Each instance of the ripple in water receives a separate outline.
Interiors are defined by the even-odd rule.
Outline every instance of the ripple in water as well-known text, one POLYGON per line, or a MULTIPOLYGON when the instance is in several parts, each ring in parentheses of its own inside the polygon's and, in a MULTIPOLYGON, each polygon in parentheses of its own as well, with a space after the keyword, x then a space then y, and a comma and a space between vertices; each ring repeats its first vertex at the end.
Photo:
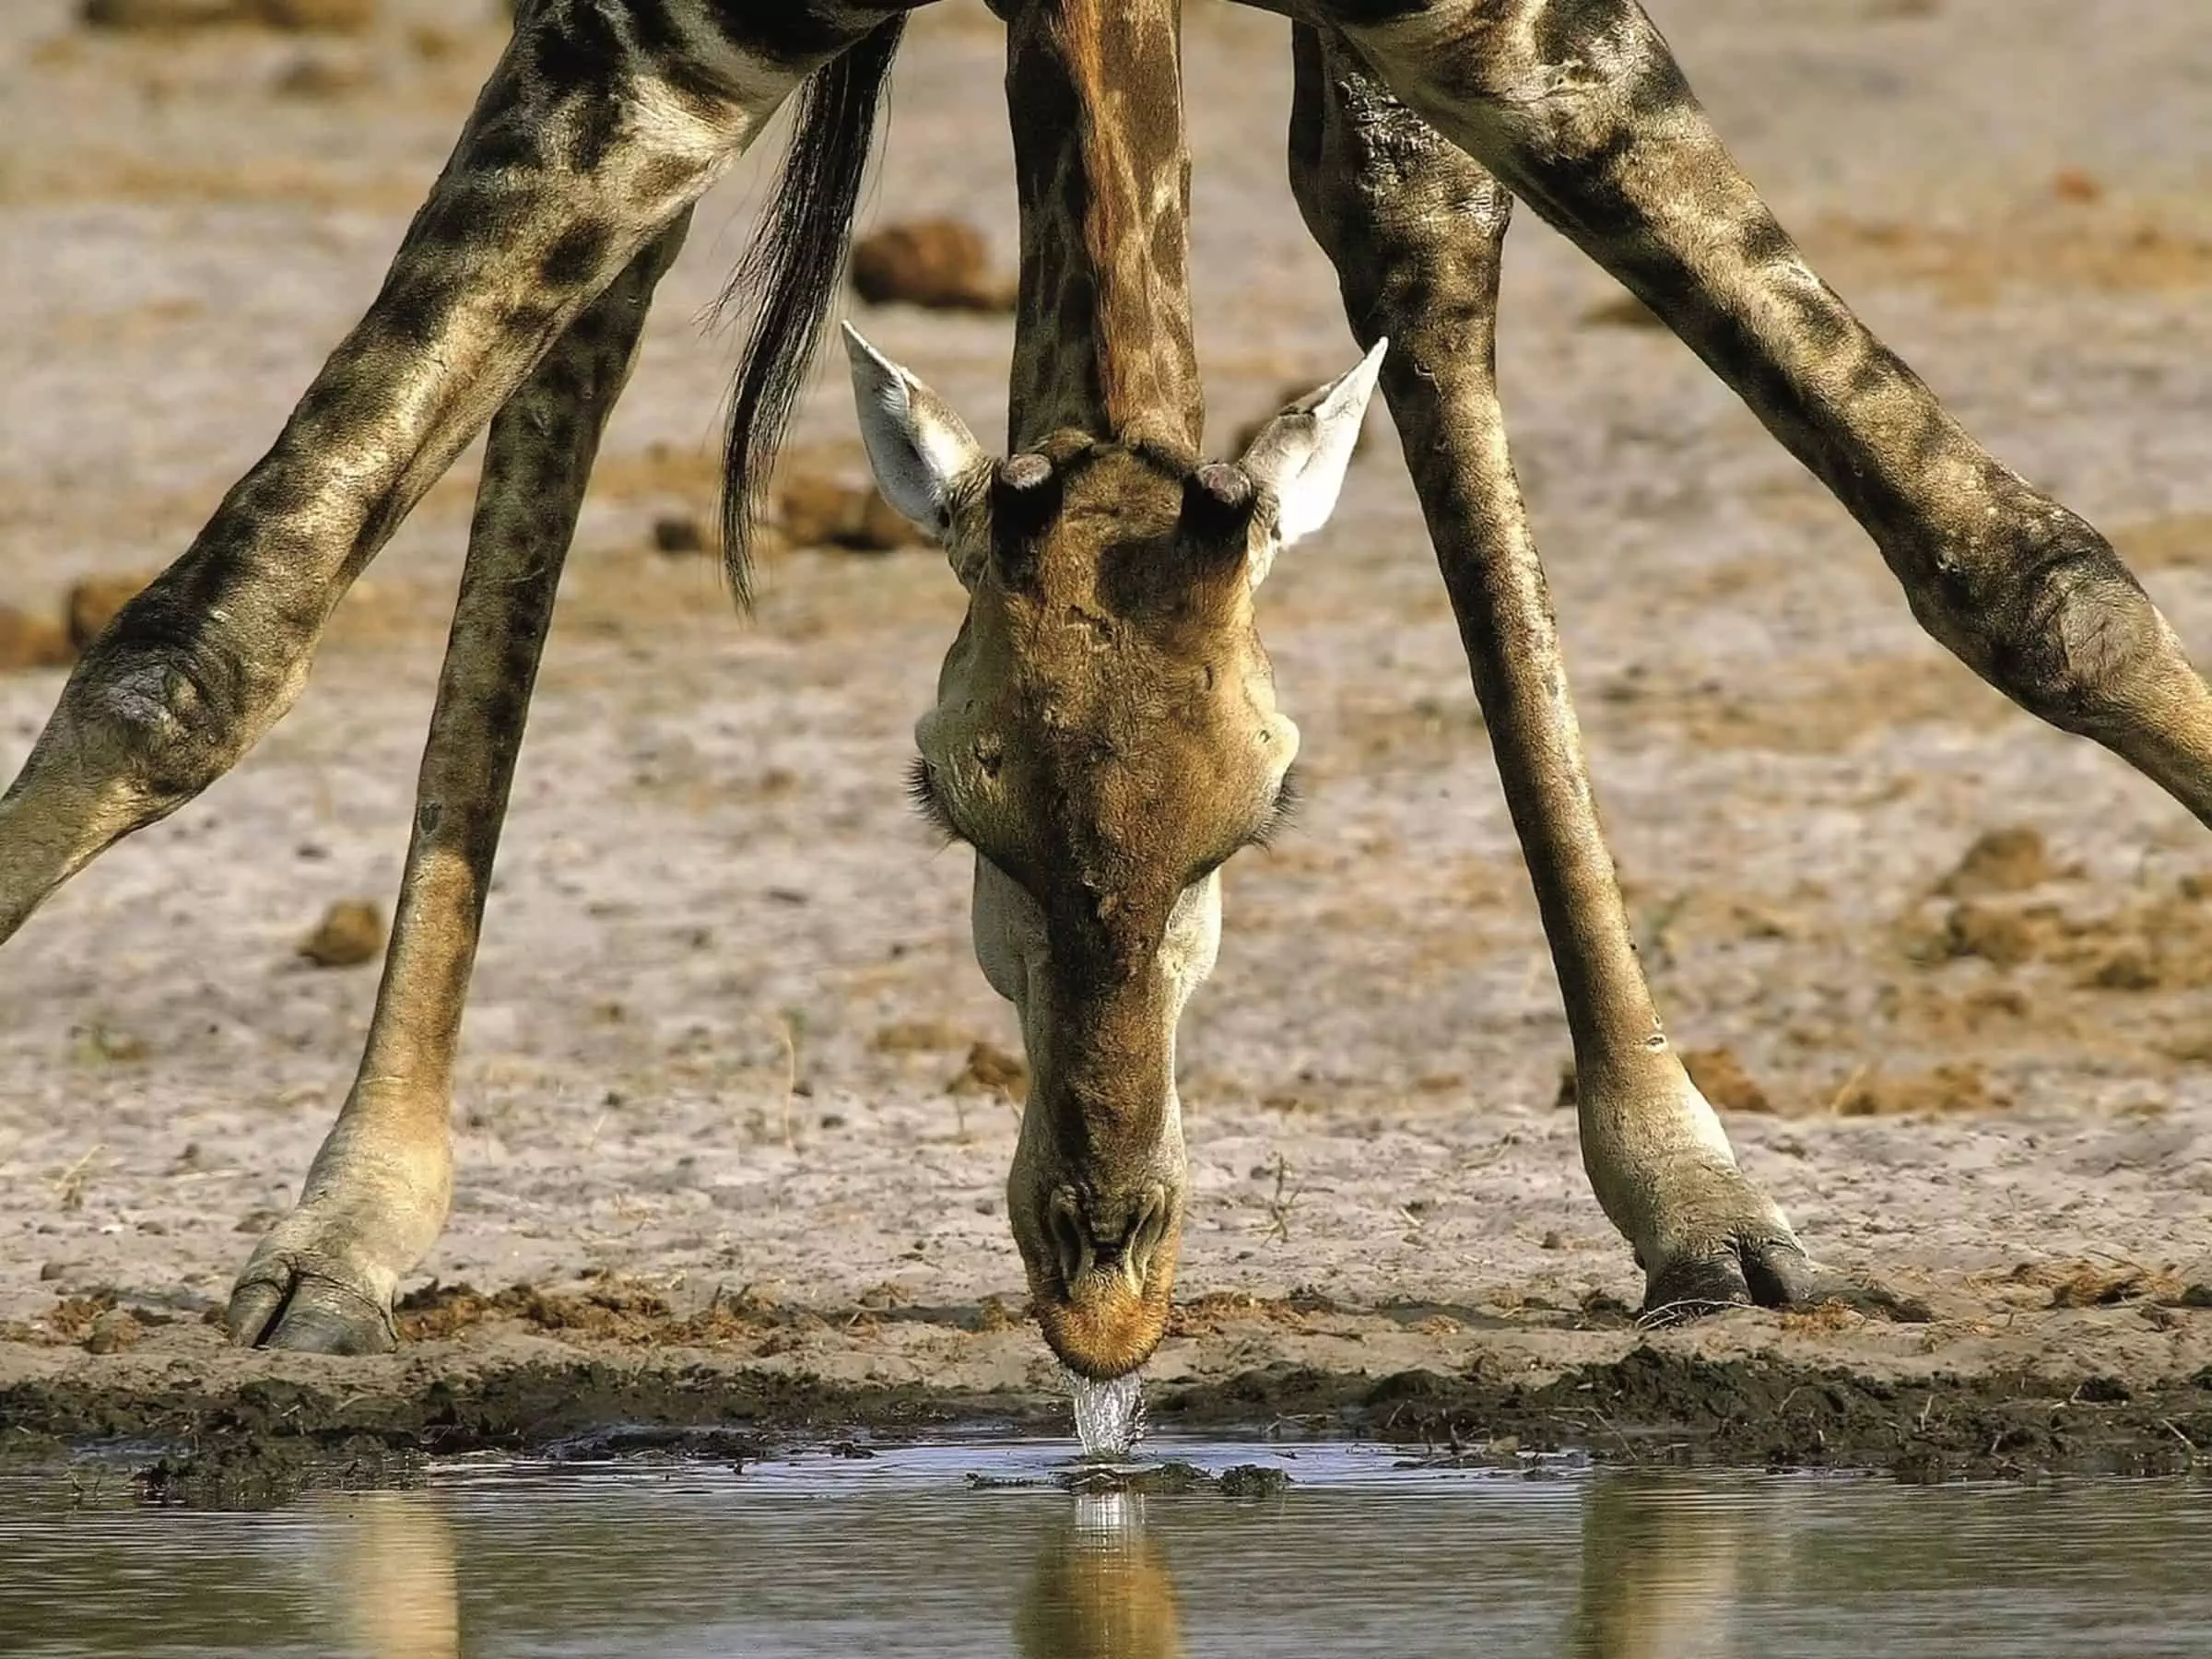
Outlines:
POLYGON ((1103 1382, 1068 1373, 1065 1376, 1074 1403, 1077 1432, 1087 1458, 1117 1459, 1129 1455, 1145 1432, 1141 1380, 1135 1371, 1103 1382))

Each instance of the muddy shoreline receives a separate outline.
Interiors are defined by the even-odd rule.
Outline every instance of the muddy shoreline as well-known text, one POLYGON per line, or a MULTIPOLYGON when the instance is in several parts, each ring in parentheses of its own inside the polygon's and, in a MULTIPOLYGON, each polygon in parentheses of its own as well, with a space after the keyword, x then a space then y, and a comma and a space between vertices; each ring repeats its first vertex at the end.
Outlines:
MULTIPOLYGON (((2212 1445, 2212 1312, 2145 1303, 2050 1312, 2028 1342, 1983 1348, 1966 1322, 1855 1325, 1843 1315, 1739 1312, 1695 1328, 1642 1332, 1608 1309, 1468 1325, 1443 1314, 1256 1304, 1168 1343, 1147 1385, 1153 1430, 1241 1438, 1371 1438, 1416 1456, 1511 1468, 1530 1453, 1571 1452, 1604 1464, 1880 1472, 1909 1481, 2183 1473, 2212 1445), (2163 1326, 2157 1347, 2114 1339, 2126 1327, 2163 1326)), ((157 1328, 125 1351, 98 1355, 25 1344, 0 1346, 0 1457, 18 1466, 87 1456, 127 1465, 147 1496, 167 1501, 268 1500, 308 1486, 405 1481, 426 1457, 485 1452, 534 1455, 704 1457, 738 1465, 785 1449, 996 1432, 1069 1433, 1068 1408, 1032 1332, 995 1304, 840 1315, 775 1306, 662 1318, 670 1340, 552 1332, 542 1300, 533 1319, 513 1294, 480 1301, 458 1330, 372 1359, 235 1352, 204 1322, 157 1328)))
MULTIPOLYGON (((1270 577, 1263 620, 1307 784, 1296 833, 1232 863, 1222 961, 1182 1033, 1192 1181, 1177 1330, 1148 1373, 1159 1429, 1367 1435, 1477 1458, 1562 1445, 1605 1459, 1866 1468, 1924 1478, 2185 1467, 2212 1434, 2212 845, 2190 815, 2102 752, 2035 724, 1923 635, 1867 538, 1677 341, 1622 311, 1614 284, 1525 213, 1508 254, 1500 371, 1599 793, 1656 990, 1741 1156, 1822 1258, 1926 1303, 1924 1324, 1741 1312, 1682 1332, 1633 1328, 1641 1276, 1592 1199, 1559 1084, 1570 1047, 1536 914, 1416 500, 1379 424, 1330 528, 1270 577)), ((1066 1431, 1003 1214, 1018 1106, 973 1060, 1020 1041, 972 960, 967 861, 935 849, 899 786, 960 600, 939 558, 798 546, 765 563, 759 612, 740 625, 708 559, 658 540, 661 521, 709 522, 733 344, 699 325, 740 253, 771 145, 703 203, 602 455, 535 704, 463 1041, 453 1216, 409 1290, 399 1356, 366 1361, 231 1353, 204 1321, 297 1189, 354 1071, 378 975, 300 943, 334 906, 391 903, 469 510, 474 458, 434 488, 341 610, 300 708, 203 800, 103 856, 0 953, 0 1455, 168 1468, 152 1496, 405 1477, 425 1453, 576 1447, 707 1455, 998 1424, 1066 1431)), ((1824 273, 2006 463, 2108 529, 2200 661, 2212 644, 2212 220, 2201 0, 2137 0, 2125 27, 2061 0, 1649 0, 1724 135, 1824 273)), ((67 0, 0 6, 0 605, 53 618, 75 582, 143 578, 187 545, 366 303, 504 36, 503 6, 393 0, 360 38, 92 36, 67 0)), ((1213 4, 1188 8, 1195 304, 1215 439, 1352 360, 1334 277, 1302 229, 1283 175, 1289 56, 1280 19, 1213 4)), ((909 215, 971 222, 1003 264, 1017 243, 999 25, 971 0, 915 17, 864 230, 909 215)), ((990 430, 1011 350, 1006 319, 853 302, 855 320, 990 430)), ((865 476, 842 372, 827 371, 803 409, 793 458, 841 485, 865 476)), ((13 775, 61 692, 55 666, 0 675, 0 781, 13 775)))

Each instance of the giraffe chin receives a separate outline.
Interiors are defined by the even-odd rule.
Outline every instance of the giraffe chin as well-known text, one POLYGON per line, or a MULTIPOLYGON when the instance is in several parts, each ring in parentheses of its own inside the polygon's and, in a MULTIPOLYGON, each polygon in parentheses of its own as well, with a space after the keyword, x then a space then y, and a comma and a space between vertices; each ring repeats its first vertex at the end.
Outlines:
POLYGON ((1136 1370, 1149 1359, 1164 1335, 1171 1309, 1175 1261, 1171 1244, 1159 1252, 1139 1289, 1118 1267, 1089 1272, 1069 1291, 1032 1276, 1032 1306, 1046 1343, 1072 1373, 1093 1381, 1107 1382, 1136 1370))

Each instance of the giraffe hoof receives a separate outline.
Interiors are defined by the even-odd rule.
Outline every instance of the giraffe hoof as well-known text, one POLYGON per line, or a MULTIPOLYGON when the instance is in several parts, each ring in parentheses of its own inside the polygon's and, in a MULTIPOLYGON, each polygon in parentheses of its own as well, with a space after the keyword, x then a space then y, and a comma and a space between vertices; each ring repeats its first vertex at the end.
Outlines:
POLYGON ((298 1264, 254 1264, 255 1276, 241 1280, 233 1290, 225 1318, 234 1346, 347 1355, 390 1353, 397 1347, 396 1335, 389 1312, 371 1296, 332 1277, 298 1264), (263 1277, 270 1267, 279 1270, 281 1277, 263 1277))
POLYGON ((1900 1323, 1924 1323, 1931 1316, 1925 1305, 1817 1265, 1792 1240, 1752 1238, 1730 1241, 1714 1255, 1675 1259, 1650 1277, 1641 1319, 1646 1324, 1679 1324, 1733 1307, 1802 1308, 1838 1303, 1868 1317, 1900 1323))

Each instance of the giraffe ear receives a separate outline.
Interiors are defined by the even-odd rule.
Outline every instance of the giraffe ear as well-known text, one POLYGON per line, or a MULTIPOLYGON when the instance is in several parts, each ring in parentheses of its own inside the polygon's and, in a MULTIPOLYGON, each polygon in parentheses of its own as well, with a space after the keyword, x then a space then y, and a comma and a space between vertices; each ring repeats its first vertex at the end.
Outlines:
MULTIPOLYGON (((956 480, 989 460, 965 424, 947 404, 906 370, 882 355, 848 324, 843 326, 862 432, 876 480, 887 502, 915 524, 944 540, 948 535, 956 480)), ((956 556, 956 569, 968 585, 973 585, 956 556)))
POLYGON ((1278 546, 1287 546, 1322 527, 1333 511, 1389 343, 1383 338, 1346 375, 1293 404, 1264 427, 1242 456, 1241 465, 1255 481, 1268 486, 1278 501, 1278 546))

